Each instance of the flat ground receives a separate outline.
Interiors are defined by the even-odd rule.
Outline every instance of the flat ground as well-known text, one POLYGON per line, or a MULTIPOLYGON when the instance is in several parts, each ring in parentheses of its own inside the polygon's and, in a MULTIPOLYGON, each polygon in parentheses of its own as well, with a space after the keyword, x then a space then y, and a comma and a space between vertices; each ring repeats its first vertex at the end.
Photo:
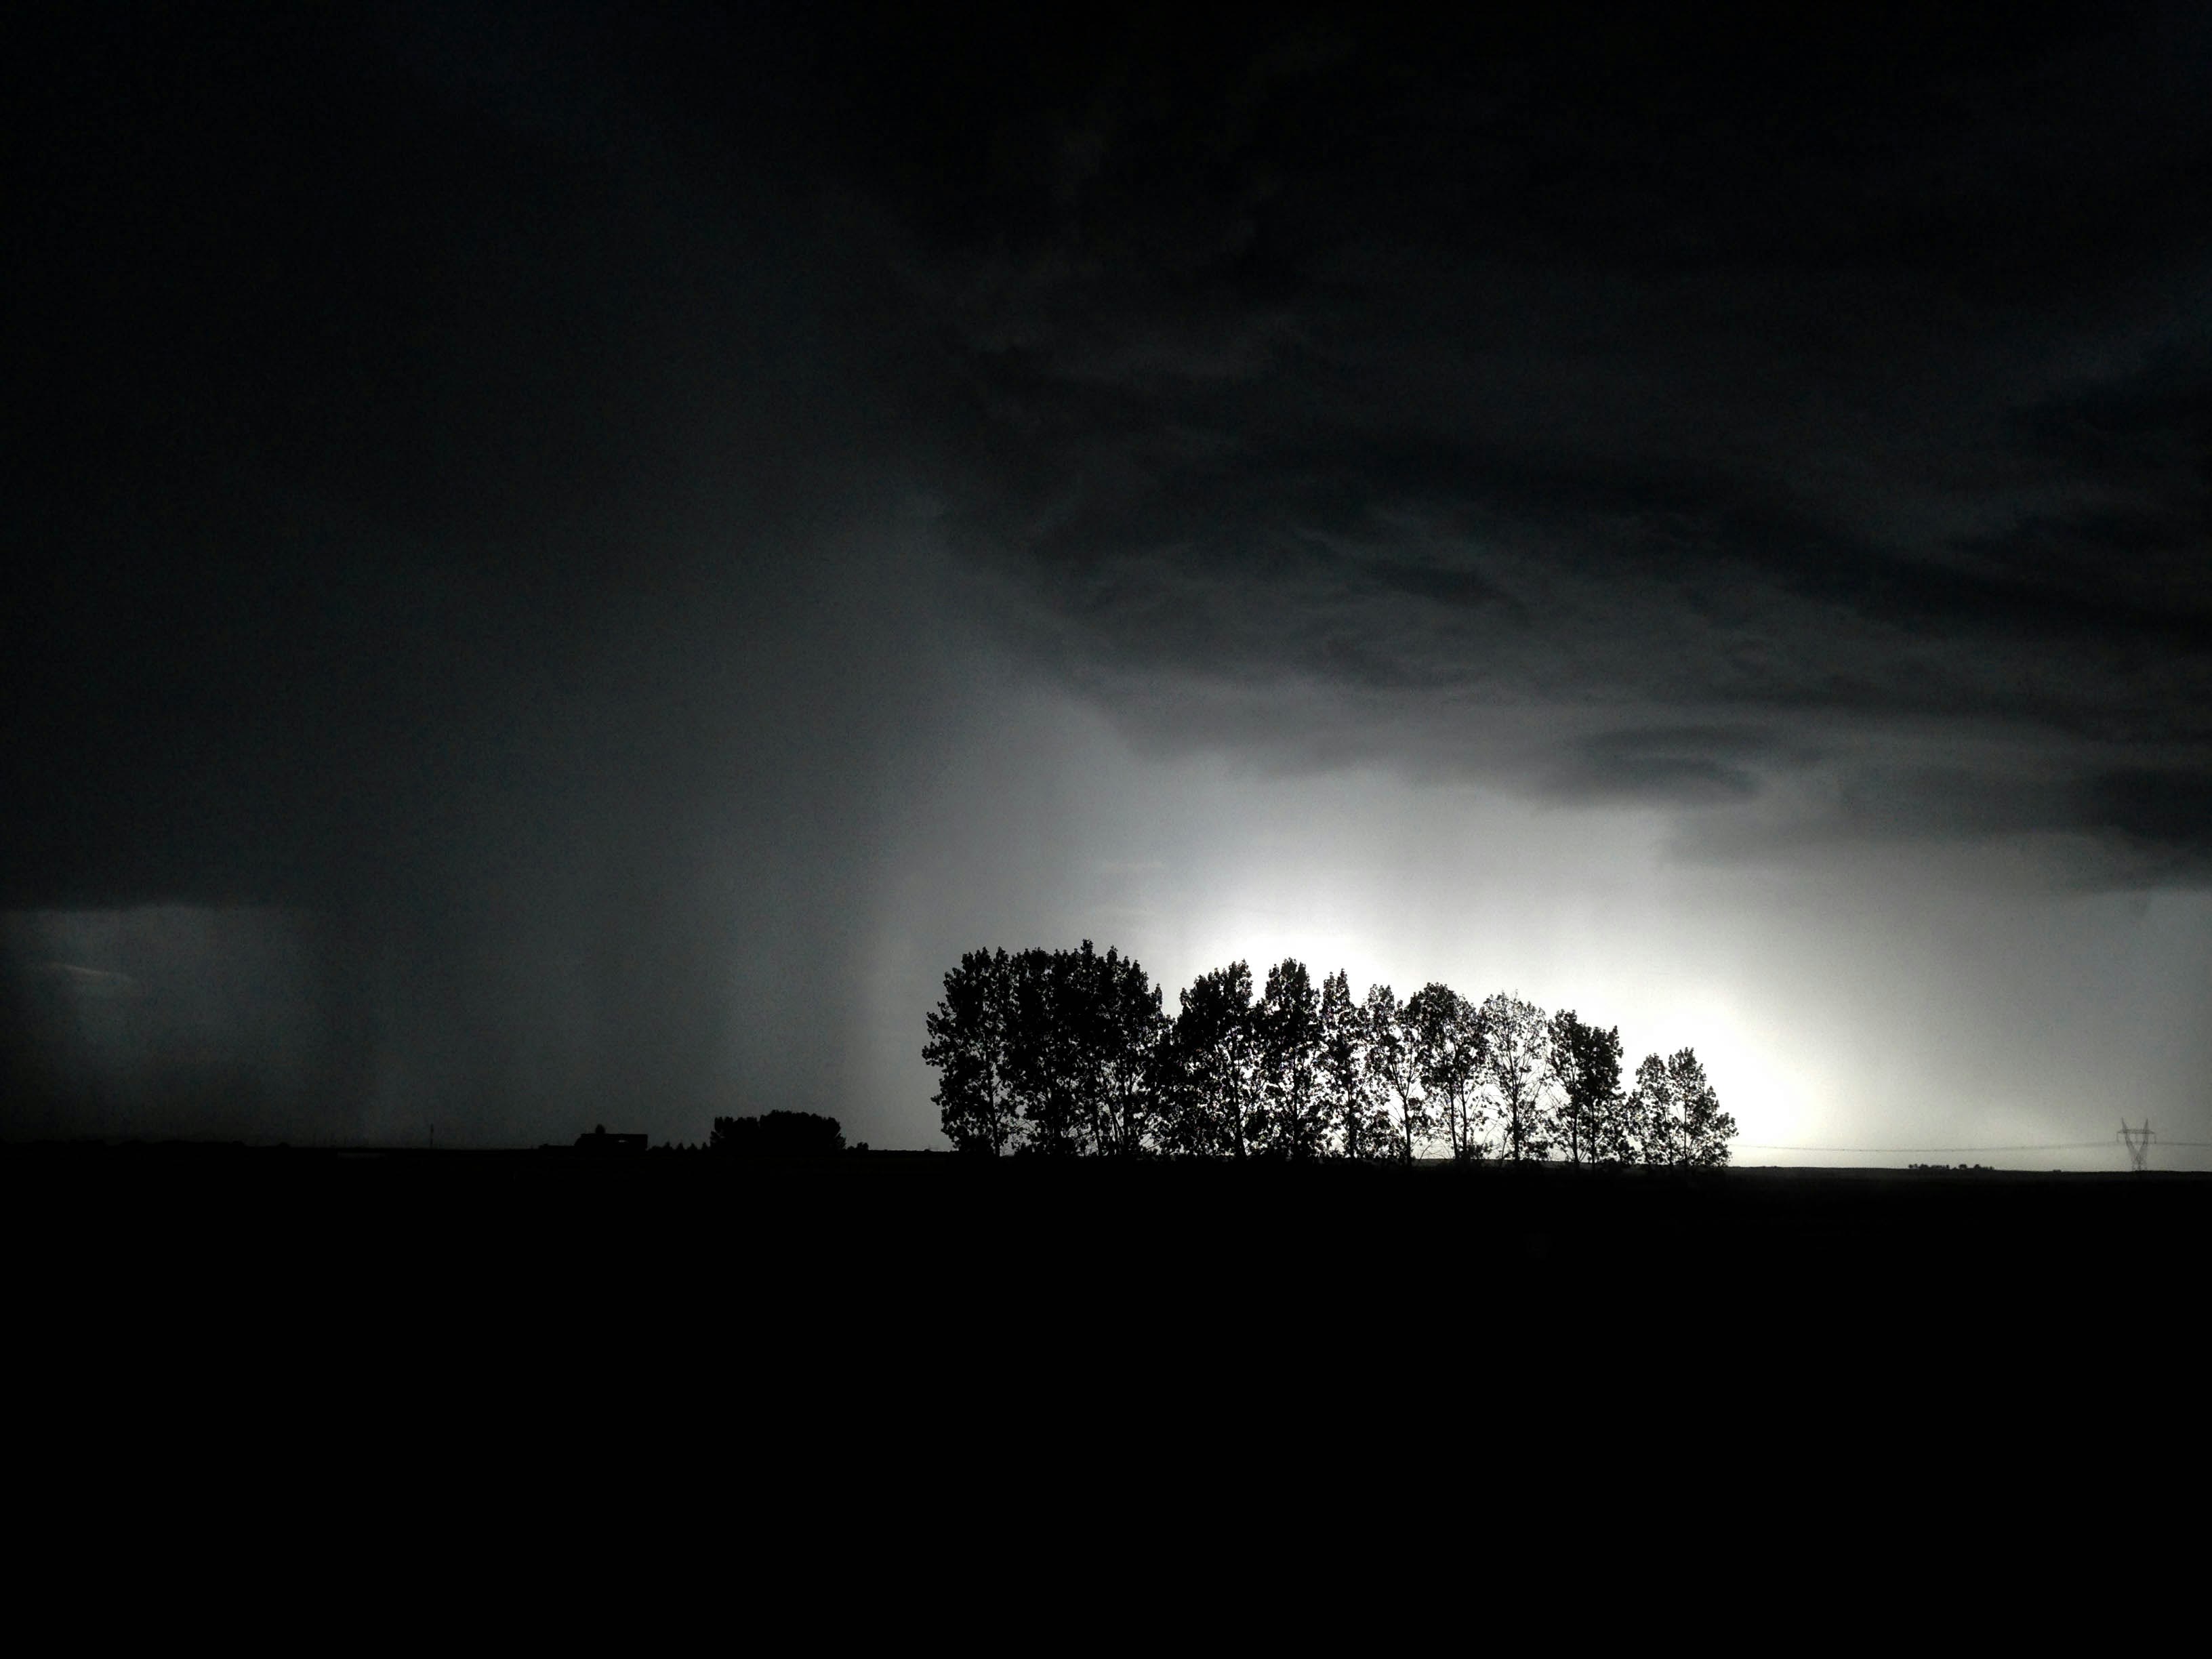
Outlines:
POLYGON ((574 1455, 724 1460, 834 1454, 845 1465, 884 1447, 1003 1460, 1076 1443, 1242 1448, 1325 1444, 1363 1456, 1449 1448, 1474 1470, 1591 1447, 1834 1449, 1843 1431, 1887 1460, 1955 1445, 1964 1424, 1994 1449, 2070 1444, 2112 1409, 2193 1375, 2212 1177, 1735 1170, 1694 1178, 1635 1170, 968 1164, 947 1156, 872 1153, 817 1164, 747 1164, 703 1153, 353 1152, 232 1147, 0 1147, 0 1231, 9 1261, 8 1328, 20 1424, 69 1423, 82 1433, 248 1437, 327 1449, 368 1434, 490 1437, 550 1472, 574 1455))
POLYGON ((1154 1303, 1455 1305, 1478 1300, 1577 1306, 1594 1297, 1743 1308, 1770 1296, 1826 1291, 1996 1297, 2027 1283, 2171 1271, 2200 1260, 2212 1217, 2212 1175, 1745 1169, 1705 1173, 1533 1167, 1306 1167, 968 1162, 941 1154, 870 1153, 814 1163, 748 1163, 702 1152, 360 1152, 180 1145, 102 1146, 0 1146, 0 1194, 15 1259, 57 1273, 143 1275, 194 1268, 230 1282, 378 1285, 410 1277, 427 1298, 470 1284, 524 1297, 642 1294, 657 1283, 711 1285, 730 1297, 874 1297, 945 1304, 997 1296, 1154 1303))

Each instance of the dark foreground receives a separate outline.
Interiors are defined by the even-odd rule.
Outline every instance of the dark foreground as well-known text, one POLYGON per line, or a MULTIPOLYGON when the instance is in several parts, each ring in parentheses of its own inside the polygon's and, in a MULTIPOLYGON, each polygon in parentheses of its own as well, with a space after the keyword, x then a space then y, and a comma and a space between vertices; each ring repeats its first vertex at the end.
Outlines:
MULTIPOLYGON (((428 1514, 477 1482, 561 1508, 564 1558, 681 1532, 693 1505, 821 1538, 938 1539, 948 1504, 989 1486, 1033 1504, 1138 1506, 1150 1528, 1206 1528, 1209 1491, 1310 1510, 1322 1465, 1381 1484, 1341 1512, 1365 1516, 1492 1492, 1504 1468, 1563 1505, 1654 1458, 1693 1469, 1730 1450, 1835 1504, 1886 1504, 1967 1449, 2033 1479, 2121 1407, 2139 1412, 2193 1371, 2212 1178, 1734 1170, 1692 1180, 1639 1171, 968 1164, 941 1156, 879 1154, 788 1164, 686 1155, 0 1147, 14 1423, 43 1446, 107 1446, 179 1469, 178 1492, 219 1489, 240 1453, 283 1460, 313 1504, 372 1486, 428 1514), (573 1504, 583 1468, 630 1494, 573 1504)), ((1651 1487, 1662 1509, 1705 1490, 1679 1474, 1651 1487)))
POLYGON ((1379 1318, 1425 1326, 1507 1316, 1580 1324, 1610 1317, 1753 1325, 1832 1302, 1890 1313, 2002 1308, 2070 1318, 2074 1295, 2196 1279, 2212 1220, 2212 1175, 1746 1170, 1692 1175, 1638 1170, 1052 1164, 892 1152, 781 1163, 678 1153, 350 1152, 228 1146, 0 1146, 0 1191, 10 1257, 30 1282, 95 1297, 143 1292, 319 1306, 409 1306, 428 1313, 531 1309, 579 1320, 657 1307, 702 1328, 769 1321, 1032 1323, 1279 1321, 1319 1328, 1379 1318))

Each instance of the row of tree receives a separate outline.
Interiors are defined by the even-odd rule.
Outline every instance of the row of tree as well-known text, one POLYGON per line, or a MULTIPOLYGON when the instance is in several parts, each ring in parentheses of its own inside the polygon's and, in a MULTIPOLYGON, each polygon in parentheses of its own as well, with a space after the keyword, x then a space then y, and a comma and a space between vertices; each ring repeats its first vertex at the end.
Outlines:
POLYGON ((945 978, 945 996, 927 1017, 924 1059, 939 1071, 942 1129, 957 1148, 971 1152, 1408 1160, 1442 1152, 1460 1162, 1490 1158, 1719 1166, 1735 1131, 1692 1049, 1645 1058, 1625 1089, 1619 1032, 1498 993, 1477 1004, 1436 982, 1402 1000, 1382 984, 1356 1000, 1342 971, 1316 984, 1304 964, 1288 958, 1269 969, 1261 988, 1242 960, 1204 975, 1182 993, 1173 1020, 1138 962, 1085 941, 1075 950, 972 951, 945 978))

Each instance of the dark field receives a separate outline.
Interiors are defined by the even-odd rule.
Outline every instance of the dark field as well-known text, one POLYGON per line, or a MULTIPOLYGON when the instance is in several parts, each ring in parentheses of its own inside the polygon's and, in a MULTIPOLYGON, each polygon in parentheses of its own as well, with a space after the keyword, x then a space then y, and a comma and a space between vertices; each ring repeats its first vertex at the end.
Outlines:
POLYGON ((494 1467, 516 1492, 561 1492, 586 1468, 653 1494, 593 1511, 577 1547, 625 1548, 696 1501, 744 1514, 765 1480, 824 1538, 885 1522, 852 1511, 854 1492, 896 1505, 904 1536, 937 1526, 931 1507, 986 1479, 1070 1497, 1062 1455, 1088 1452, 1087 1480, 1127 1505, 1231 1476, 1293 1502, 1310 1452, 1397 1488, 1478 1492, 1508 1468, 1566 1504, 1590 1470, 1744 1454, 1856 1501, 1886 1503, 1965 1450, 2021 1472, 2191 1372, 2212 1180, 2195 1176, 1732 1170, 1691 1180, 1639 1170, 969 1164, 937 1154, 872 1154, 782 1164, 701 1155, 21 1146, 0 1149, 15 1421, 43 1443, 162 1448, 198 1491, 241 1455, 282 1459, 320 1504, 330 1483, 405 1487, 409 1445, 442 1447, 441 1487, 494 1467))
POLYGON ((686 1152, 337 1151, 184 1145, 0 1147, 0 1184, 11 1255, 35 1282, 289 1298, 408 1300, 423 1308, 542 1306, 583 1313, 695 1297, 732 1314, 1038 1316, 1079 1308, 1125 1320, 1243 1311, 1336 1321, 1381 1311, 1426 1320, 1471 1308, 1565 1319, 1599 1308, 1743 1320, 1823 1294, 1969 1306, 2040 1298, 2069 1286, 2195 1275, 2212 1217, 2212 1175, 1741 1169, 1696 1174, 1636 1170, 1325 1166, 977 1163, 929 1153, 866 1153, 820 1161, 754 1161, 686 1152))

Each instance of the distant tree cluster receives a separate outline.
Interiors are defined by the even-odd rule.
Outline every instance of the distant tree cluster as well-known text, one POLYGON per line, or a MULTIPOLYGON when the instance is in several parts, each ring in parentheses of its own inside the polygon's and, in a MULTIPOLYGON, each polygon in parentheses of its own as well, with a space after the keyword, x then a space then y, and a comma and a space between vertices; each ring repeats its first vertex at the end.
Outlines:
POLYGON ((1304 963, 1285 958, 1258 985, 1243 961, 1205 974, 1183 993, 1173 1019, 1139 963, 1085 941, 1074 950, 972 951, 945 978, 945 996, 928 1015, 923 1058, 939 1072, 942 1130, 958 1150, 975 1153, 1407 1161, 1439 1153, 1457 1159, 1721 1166, 1735 1129, 1692 1049, 1645 1058, 1625 1089, 1619 1032, 1498 993, 1478 1004, 1436 982, 1403 1000, 1380 984, 1356 1000, 1343 971, 1316 983, 1304 963))

